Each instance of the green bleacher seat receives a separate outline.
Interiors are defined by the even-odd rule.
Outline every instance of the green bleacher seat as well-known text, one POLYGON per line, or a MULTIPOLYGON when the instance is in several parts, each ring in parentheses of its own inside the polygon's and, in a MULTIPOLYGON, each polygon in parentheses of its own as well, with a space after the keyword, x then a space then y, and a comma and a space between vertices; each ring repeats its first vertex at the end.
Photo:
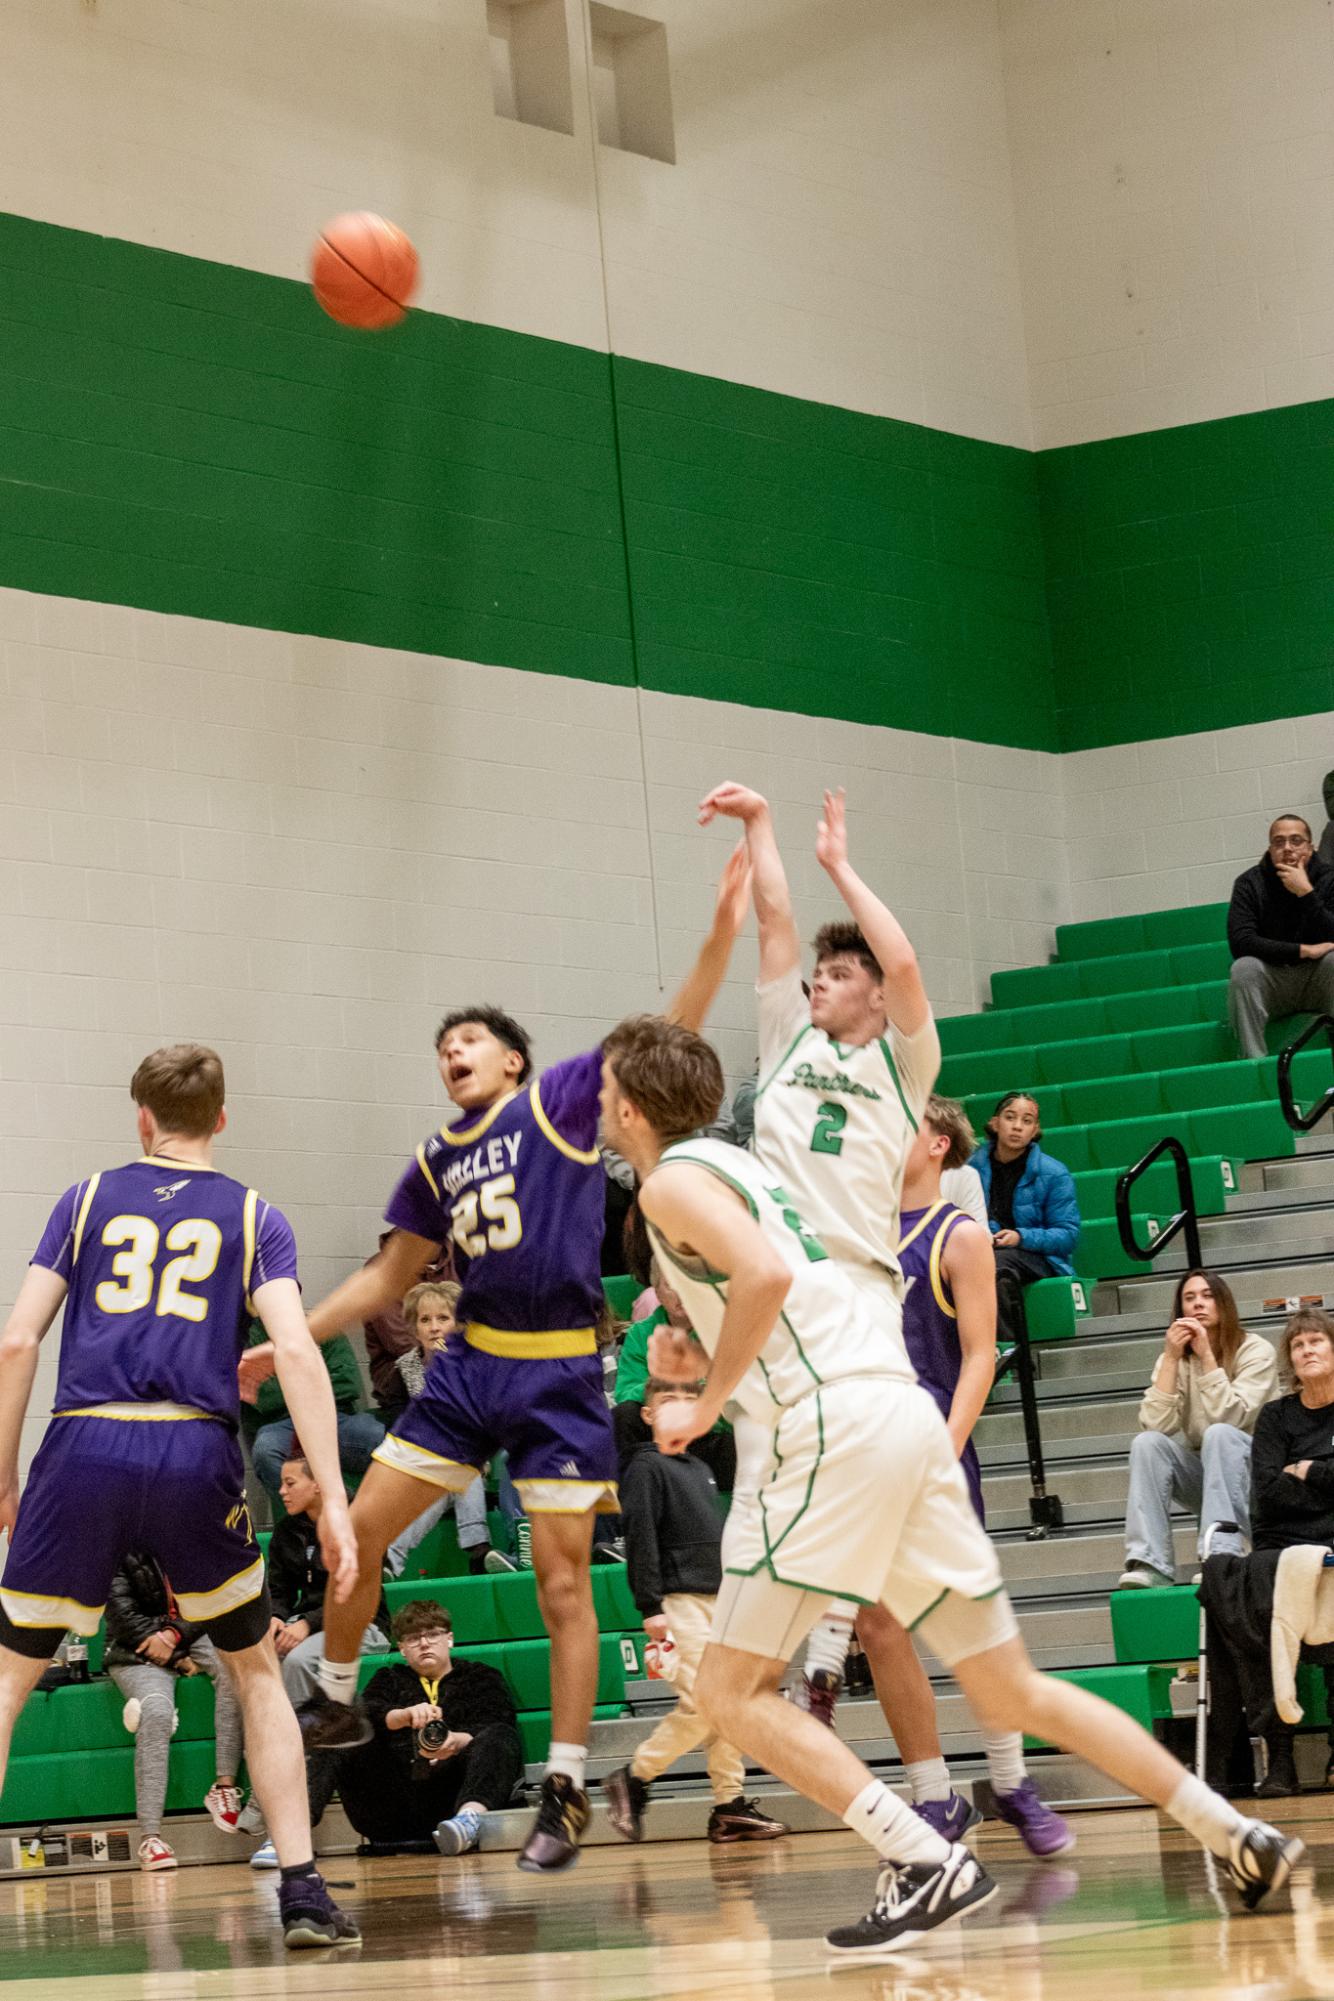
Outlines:
MULTIPOLYGON (((1146 1272, 1147 1266, 1126 1252, 1121 1242, 1117 1223, 1112 1216, 1089 1219, 1083 1223, 1073 1258, 1077 1274, 1088 1282, 1146 1272)), ((1136 1209, 1138 1238, 1146 1244, 1151 1238, 1150 1220, 1160 1224, 1167 1219, 1168 1211, 1145 1214, 1136 1209)))
MULTIPOLYGON (((519 1726, 525 1762, 531 1764, 542 1762, 547 1754, 551 1736, 551 1713, 548 1708, 519 1715, 519 1726)), ((624 1705, 619 1702, 594 1706, 593 1717, 595 1721, 614 1720, 624 1714, 624 1705)))
POLYGON ((1163 1071, 1159 1078, 1164 1106, 1171 1112, 1206 1110, 1222 1105, 1275 1102, 1275 1088, 1271 1065, 1267 1061, 1239 1059, 1218 1064, 1163 1071))
POLYGON ((1218 1062, 1230 1059, 1236 1054, 1235 1044, 1228 1028, 1224 1022, 1196 1022, 1144 1031, 1129 1039, 1131 1059, 1130 1067, 1148 1071, 1218 1062))
POLYGON ((1126 1073, 1138 1068, 1133 1055, 1133 1038, 1122 1033, 1108 1035, 1100 1034, 1076 1040, 1055 1040, 1036 1050, 1036 1067, 1032 1073, 1040 1084, 1061 1084, 1126 1073))
POLYGON ((1082 998, 1081 971, 1079 965, 1052 962, 1040 966, 1002 970, 991 975, 992 1004, 997 1010, 1036 1004, 1082 998))
POLYGON ((944 1057, 940 1088, 959 1099, 979 1093, 989 1093, 994 1103, 1008 1086, 997 1078, 1024 1077, 1036 1083, 1042 1077, 1041 1054, 1028 1045, 944 1057))
POLYGON ((1073 1337, 1078 1330, 1078 1321, 1090 1311, 1085 1288, 1078 1279, 1056 1276, 1039 1280, 1025 1289, 1024 1302, 1030 1341, 1049 1342, 1073 1337))
POLYGON ((1209 1017, 1202 1012, 1200 986, 1165 987, 1151 992, 1124 993, 1106 996, 1102 1002, 1104 1028, 1110 1032, 1123 1032, 1131 1035, 1177 1025, 1193 1024, 1209 1017))
POLYGON ((1295 1150, 1294 1136, 1275 1101, 1256 1103, 1191 1112, 1187 1115, 1189 1130, 1188 1152, 1223 1153, 1239 1159, 1255 1159, 1290 1156, 1295 1150))
POLYGON ((497 1637, 502 1640, 510 1639, 519 1640, 542 1636, 545 1631, 538 1606, 535 1574, 530 1571, 519 1571, 494 1579, 497 1637))
POLYGON ((1143 992, 1173 985, 1174 977, 1170 953, 1160 951, 1130 954, 1120 957, 1105 957, 1079 962, 1082 997, 1107 996, 1129 992, 1143 992))
POLYGON ((1180 1586, 1112 1592, 1110 1602, 1114 1647, 1118 1663, 1173 1662, 1194 1658, 1198 1651, 1200 1607, 1194 1586, 1180 1586))
POLYGON ((600 1631, 617 1633, 626 1632, 640 1627, 642 1619, 630 1589, 628 1569, 624 1564, 596 1564, 592 1570, 593 1597, 600 1631))
POLYGON ((1224 938, 1216 941, 1181 946, 1173 949, 1170 954, 1173 978, 1184 983, 1214 981, 1228 978, 1231 962, 1231 952, 1224 938))
POLYGON ((1225 902, 1145 914, 1142 921, 1145 942, 1148 947, 1182 948, 1195 944, 1206 944, 1219 940, 1226 942, 1228 906, 1225 902))
MULTIPOLYGON (((1133 1116, 1160 1114, 1164 1108, 1159 1078, 1151 1073, 1132 1072, 1124 1076, 1092 1079, 1085 1083, 1069 1083, 1059 1088, 1066 1122, 1087 1125, 1133 1116)), ((1045 1124, 1046 1108, 1044 1101, 1043 1110, 1045 1124)))
POLYGON ((1138 915, 1057 926, 1056 933, 1058 956, 1062 961, 1133 952, 1145 949, 1144 917, 1138 915))
MULTIPOLYGON (((69 1751, 11 1758, 0 1803, 0 1825, 29 1825, 79 1819, 132 1819, 135 1805, 133 1744, 122 1730, 123 1748, 88 1751, 69 1751)), ((212 1738, 174 1744, 170 1762, 167 1799, 168 1811, 198 1810, 217 1772, 212 1738)))
POLYGON ((385 1596, 391 1615, 411 1600, 426 1599, 446 1607, 452 1620, 456 1645, 486 1644, 503 1637, 496 1609, 496 1580, 486 1575, 403 1579, 385 1584, 385 1596))
MULTIPOLYGON (((1170 1688, 1172 1677, 1171 1668, 1155 1665, 1116 1665, 1055 1672, 1054 1678, 1087 1690, 1127 1713, 1152 1734, 1156 1723, 1168 1721, 1172 1714, 1170 1688)), ((1042 1745, 1043 1739, 1025 1736, 1025 1745, 1030 1748, 1042 1745)))

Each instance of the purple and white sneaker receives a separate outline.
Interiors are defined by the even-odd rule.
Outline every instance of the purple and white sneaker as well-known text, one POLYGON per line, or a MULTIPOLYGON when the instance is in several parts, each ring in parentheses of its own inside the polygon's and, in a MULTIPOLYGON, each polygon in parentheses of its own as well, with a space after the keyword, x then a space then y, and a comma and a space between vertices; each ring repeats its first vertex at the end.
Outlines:
POLYGON ((1070 1853, 1076 1846, 1076 1837, 1068 1822, 1043 1802, 1031 1777, 1026 1777, 1018 1788, 1008 1793, 992 1791, 997 1817, 1018 1830, 1027 1849, 1037 1859, 1048 1860, 1070 1853))
POLYGON ((983 1817, 980 1811, 956 1791, 951 1791, 947 1800, 912 1803, 911 1810, 947 1842, 953 1845, 958 1843, 968 1831, 979 1824, 983 1817))

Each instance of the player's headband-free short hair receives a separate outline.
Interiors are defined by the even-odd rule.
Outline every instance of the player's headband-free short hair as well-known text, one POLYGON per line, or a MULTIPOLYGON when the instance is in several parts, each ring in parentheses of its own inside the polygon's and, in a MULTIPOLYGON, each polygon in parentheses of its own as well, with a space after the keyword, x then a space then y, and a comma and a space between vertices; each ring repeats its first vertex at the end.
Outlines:
POLYGON ((494 1006, 485 1005, 452 1011, 443 1018, 436 1032, 435 1048, 438 1053, 445 1038, 451 1030, 467 1024, 475 1024, 484 1028, 506 1047, 518 1053, 523 1060, 518 1082, 525 1083, 532 1074, 531 1041, 526 1031, 510 1016, 494 1006))
POLYGON ((816 933, 813 943, 816 965, 830 958, 845 955, 855 957, 877 981, 883 979, 883 971, 860 928, 855 924, 844 921, 827 923, 816 933))
POLYGON ((715 1051, 701 1036, 660 1016, 644 1014, 627 1018, 609 1033, 601 1047, 622 1093, 640 1112, 664 1144, 686 1137, 715 1121, 724 1095, 723 1071, 715 1051))
POLYGON ((927 1100, 923 1120, 934 1134, 948 1139, 949 1147, 942 1164, 946 1168, 960 1168, 970 1161, 978 1143, 964 1108, 958 1101, 933 1093, 927 1100))
POLYGON ((130 1082, 130 1094, 137 1105, 150 1112, 162 1132, 195 1138, 210 1138, 216 1130, 225 1100, 225 1085, 222 1061, 215 1051, 203 1045, 181 1043, 160 1048, 141 1060, 130 1082))
POLYGON ((431 1600, 420 1599, 407 1602, 399 1608, 392 1621, 392 1636, 401 1649, 403 1642, 435 1632, 453 1633, 452 1619, 446 1607, 431 1600))

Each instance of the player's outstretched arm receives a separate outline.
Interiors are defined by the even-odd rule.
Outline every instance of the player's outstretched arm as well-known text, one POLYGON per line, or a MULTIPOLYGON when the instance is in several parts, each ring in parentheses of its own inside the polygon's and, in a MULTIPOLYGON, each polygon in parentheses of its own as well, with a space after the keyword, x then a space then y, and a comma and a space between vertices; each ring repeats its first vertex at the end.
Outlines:
POLYGON ((718 884, 712 924, 693 967, 666 1011, 668 1019, 700 1033, 728 969, 734 942, 745 922, 751 900, 752 871, 744 838, 731 853, 718 884))
POLYGON ((355 1583, 358 1568, 355 1536, 351 1527, 338 1450, 336 1409, 328 1372, 311 1337, 297 1282, 291 1278, 275 1278, 255 1289, 254 1307, 273 1346, 277 1371, 288 1413, 323 1499, 318 1536, 336 1602, 343 1602, 355 1583))
POLYGON ((382 1247, 366 1265, 338 1285, 308 1315, 310 1334, 321 1344, 348 1329, 375 1318, 392 1306, 397 1306, 439 1254, 441 1240, 430 1240, 396 1228, 382 1247))
POLYGON ((983 1410, 995 1377, 997 1337, 997 1306, 995 1258, 988 1233, 971 1220, 956 1224, 946 1243, 942 1265, 953 1296, 963 1363, 946 1423, 957 1455, 962 1453, 983 1410))
POLYGON ((793 913, 791 897, 767 801, 755 790, 730 782, 713 789, 701 803, 698 818, 702 826, 720 814, 743 822, 753 874, 753 895, 759 924, 760 982, 765 985, 786 975, 800 964, 800 942, 793 913))
POLYGON ((36 1371, 40 1345, 60 1309, 68 1289, 66 1279, 45 1266, 30 1264, 0 1340, 0 1528, 12 1532, 18 1504, 18 1465, 21 1434, 36 1371))
POLYGON ((825 791, 824 808, 817 834, 816 854, 867 941, 882 969, 887 1017, 901 1033, 909 1037, 923 1027, 930 1013, 916 952, 902 927, 887 907, 862 880, 849 863, 844 791, 825 791))
POLYGON ((655 1433, 661 1450, 677 1453, 714 1426, 731 1396, 768 1339, 791 1285, 791 1272, 737 1196, 708 1171, 681 1161, 656 1169, 641 1186, 639 1203, 663 1237, 705 1259, 713 1271, 729 1279, 724 1319, 701 1397, 687 1404, 663 1403, 655 1433))

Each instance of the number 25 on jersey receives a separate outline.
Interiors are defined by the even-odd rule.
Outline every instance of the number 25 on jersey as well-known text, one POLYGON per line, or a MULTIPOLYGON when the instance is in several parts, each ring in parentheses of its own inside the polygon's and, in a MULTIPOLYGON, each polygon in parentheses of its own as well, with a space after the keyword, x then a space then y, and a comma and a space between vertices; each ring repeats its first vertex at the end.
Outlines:
POLYGON ((156 1315, 170 1314, 198 1323, 208 1316, 208 1299, 185 1289, 186 1281, 197 1283, 209 1278, 216 1268, 222 1245, 222 1231, 209 1219, 181 1219, 166 1232, 165 1249, 176 1253, 157 1274, 156 1262, 162 1237, 156 1224, 144 1216, 122 1215, 109 1220, 102 1231, 102 1246, 116 1250, 111 1269, 115 1277, 100 1282, 95 1289, 96 1306, 108 1314, 129 1314, 150 1307, 156 1291, 156 1315))
POLYGON ((515 1179, 511 1173, 484 1182, 478 1188, 466 1190, 455 1203, 452 1212, 452 1235, 460 1249, 470 1258, 481 1257, 485 1252, 509 1250, 518 1245, 523 1235, 519 1207, 514 1199, 515 1179))

